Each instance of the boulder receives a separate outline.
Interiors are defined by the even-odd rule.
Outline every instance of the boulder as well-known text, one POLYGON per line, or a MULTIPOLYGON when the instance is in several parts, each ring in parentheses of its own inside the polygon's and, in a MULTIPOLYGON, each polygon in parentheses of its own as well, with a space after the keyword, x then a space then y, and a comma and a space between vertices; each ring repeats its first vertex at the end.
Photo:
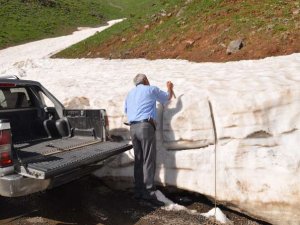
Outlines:
POLYGON ((236 39, 238 40, 231 41, 228 46, 226 52, 229 55, 233 53, 235 53, 239 51, 244 45, 244 43, 242 39, 236 39))

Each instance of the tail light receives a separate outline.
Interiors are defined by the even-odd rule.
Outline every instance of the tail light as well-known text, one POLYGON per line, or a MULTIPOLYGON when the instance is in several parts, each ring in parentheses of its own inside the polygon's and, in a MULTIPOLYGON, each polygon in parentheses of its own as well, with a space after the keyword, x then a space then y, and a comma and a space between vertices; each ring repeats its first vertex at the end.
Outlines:
POLYGON ((12 140, 10 128, 5 130, 0 130, 0 167, 7 167, 12 165, 13 164, 11 147, 12 145, 12 140))
POLYGON ((16 84, 10 83, 0 83, 0 87, 16 87, 16 84))

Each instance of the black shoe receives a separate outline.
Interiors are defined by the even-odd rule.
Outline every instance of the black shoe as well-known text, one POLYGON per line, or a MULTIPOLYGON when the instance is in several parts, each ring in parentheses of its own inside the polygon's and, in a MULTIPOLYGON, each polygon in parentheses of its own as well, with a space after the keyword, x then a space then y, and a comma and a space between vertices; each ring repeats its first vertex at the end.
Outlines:
POLYGON ((147 199, 149 200, 145 200, 147 201, 153 205, 154 206, 160 207, 165 206, 165 203, 161 201, 160 201, 157 199, 147 199))
POLYGON ((159 201, 154 193, 153 194, 151 193, 152 194, 148 193, 144 193, 141 198, 143 200, 150 203, 154 206, 159 206, 157 207, 165 206, 165 203, 161 201, 159 201))

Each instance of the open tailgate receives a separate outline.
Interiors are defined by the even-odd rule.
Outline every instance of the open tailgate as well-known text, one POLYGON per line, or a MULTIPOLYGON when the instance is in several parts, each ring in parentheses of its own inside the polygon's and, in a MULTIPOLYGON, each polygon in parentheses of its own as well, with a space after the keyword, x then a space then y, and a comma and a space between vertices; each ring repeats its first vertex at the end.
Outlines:
POLYGON ((111 141, 102 142, 98 140, 90 139, 90 140, 73 137, 68 139, 62 139, 50 140, 34 143, 26 143, 18 144, 14 146, 19 162, 17 168, 18 173, 24 176, 40 179, 46 179, 68 173, 73 170, 95 164, 108 158, 126 151, 132 148, 132 145, 118 142, 109 142, 111 141))

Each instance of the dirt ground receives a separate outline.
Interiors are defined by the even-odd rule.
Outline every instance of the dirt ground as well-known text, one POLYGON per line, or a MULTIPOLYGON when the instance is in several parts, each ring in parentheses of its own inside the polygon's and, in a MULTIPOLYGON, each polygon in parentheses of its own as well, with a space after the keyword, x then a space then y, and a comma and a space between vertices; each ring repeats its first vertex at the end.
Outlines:
POLYGON ((100 57, 109 58, 120 58, 127 59, 144 58, 152 60, 169 58, 170 59, 183 59, 196 62, 224 62, 257 59, 273 56, 287 55, 300 52, 299 37, 299 31, 294 31, 282 36, 275 36, 271 34, 262 34, 250 35, 241 39, 243 39, 244 47, 239 51, 231 55, 226 54, 227 45, 229 44, 230 40, 224 39, 222 43, 216 42, 216 38, 221 31, 226 29, 226 25, 222 25, 215 29, 209 29, 201 34, 196 33, 192 31, 186 33, 181 37, 176 36, 177 34, 172 35, 166 40, 159 43, 145 43, 142 45, 127 51, 124 54, 114 50, 117 49, 122 49, 123 44, 122 39, 123 37, 129 42, 138 34, 130 34, 126 36, 118 37, 113 38, 106 43, 97 47, 89 51, 88 55, 81 56, 81 57, 94 58, 100 57))
MULTIPOLYGON (((158 225, 171 225, 202 224, 207 225, 220 224, 201 216, 193 215, 185 211, 167 211, 160 208, 154 208, 150 205, 144 202, 140 202, 132 198, 132 188, 117 189, 107 182, 106 183, 94 177, 90 176, 57 188, 41 193, 37 193, 26 197, 10 198, 0 197, 0 225, 9 224, 14 225, 33 224, 38 225, 43 224, 56 225, 71 224, 94 225, 98 224, 113 225, 128 225, 130 224, 143 225, 153 224, 158 225)), ((209 211, 213 206, 209 201, 202 196, 195 194, 172 188, 166 188, 158 187, 164 194, 173 201, 179 204, 184 205, 189 209, 193 209, 201 213, 209 211)), ((234 224, 243 225, 268 225, 261 221, 257 221, 244 215, 222 208, 222 210, 226 215, 234 224)))

